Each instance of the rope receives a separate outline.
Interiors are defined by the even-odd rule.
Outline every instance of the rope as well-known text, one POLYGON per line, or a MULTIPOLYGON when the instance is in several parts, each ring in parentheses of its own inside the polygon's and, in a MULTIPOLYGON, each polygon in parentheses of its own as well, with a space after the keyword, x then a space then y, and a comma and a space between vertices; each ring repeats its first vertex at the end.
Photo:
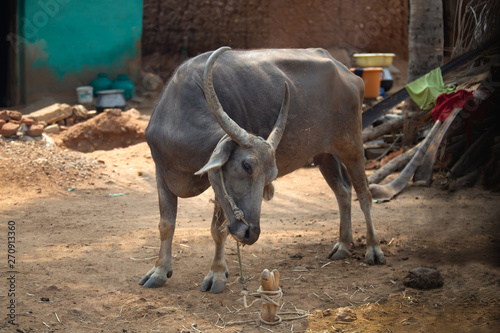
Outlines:
MULTIPOLYGON (((223 177, 222 168, 219 168, 219 172, 220 176, 221 184, 225 198, 229 203, 236 219, 242 221, 248 228, 249 226, 244 217, 244 213, 239 208, 236 204, 233 198, 229 195, 225 186, 224 178, 223 177)), ((236 240, 237 247, 237 251, 239 267, 240 275, 239 282, 242 283, 244 290, 247 290, 243 273, 242 262, 240 252, 240 242, 236 240)), ((227 227, 227 223, 230 221, 226 221, 221 227, 221 229, 227 227)))
POLYGON ((233 213, 236 219, 242 221, 248 228, 249 226, 247 222, 246 222, 244 218, 244 214, 239 208, 236 204, 233 199, 228 193, 225 186, 223 177, 222 168, 220 168, 219 171, 220 174, 221 184, 224 194, 225 199, 228 201, 233 211, 233 213))
MULTIPOLYGON (((283 294, 281 288, 276 291, 267 291, 262 289, 261 285, 256 293, 250 294, 248 293, 244 278, 240 250, 240 242, 236 240, 237 246, 237 252, 240 274, 239 282, 243 284, 243 300, 245 309, 251 307, 254 303, 259 301, 277 306, 280 306, 281 301, 283 294), (248 306, 246 297, 249 296, 260 297, 260 299, 255 300, 248 306)), ((301 315, 297 312, 280 312, 275 316, 279 319, 272 322, 268 322, 263 319, 261 313, 259 313, 259 322, 268 325, 277 325, 285 321, 296 320, 306 318, 308 314, 301 315), (281 318, 278 314, 285 315, 299 314, 299 316, 291 318, 281 318)), ((243 222, 248 228, 249 226, 244 218, 244 214, 239 208, 232 197, 228 193, 225 186, 221 167, 219 170, 221 183, 225 198, 230 205, 236 219, 243 222)), ((233 325, 251 323, 255 321, 253 320, 246 321, 230 322, 226 324, 226 326, 233 325)), ((225 223, 221 228, 227 226, 225 223)))
POLYGON ((243 288, 246 292, 247 288, 245 284, 245 281, 243 273, 242 262, 240 252, 240 245, 238 241, 236 241, 237 247, 237 252, 239 268, 240 273, 239 282, 242 283, 243 287, 243 288))
POLYGON ((267 291, 262 289, 262 286, 260 286, 256 293, 249 294, 246 290, 242 292, 243 296, 243 300, 245 309, 247 309, 253 305, 255 303, 260 301, 266 303, 272 304, 276 306, 279 306, 283 295, 281 288, 280 288, 276 291, 267 291), (246 297, 249 296, 259 297, 262 299, 257 299, 248 305, 247 302, 246 297))
MULTIPOLYGON (((260 286, 256 293, 249 294, 247 291, 242 291, 243 297, 244 308, 246 309, 250 308, 253 304, 257 302, 261 302, 270 304, 274 305, 278 307, 280 305, 283 294, 281 288, 276 291, 267 291, 262 289, 262 286, 260 286), (257 299, 248 305, 247 302, 247 296, 261 297, 257 299)), ((259 313, 259 321, 264 324, 269 325, 276 325, 281 324, 283 320, 279 315, 275 315, 278 319, 272 322, 265 321, 262 317, 262 313, 259 313)))
MULTIPOLYGON (((267 291, 262 289, 262 286, 260 286, 256 293, 249 294, 246 290, 242 291, 243 297, 244 308, 247 309, 257 302, 260 302, 274 305, 279 308, 283 294, 281 287, 275 291, 267 291), (249 304, 247 302, 247 296, 252 296, 260 298, 255 300, 249 304)), ((260 323, 268 325, 277 325, 285 321, 289 321, 301 319, 305 318, 309 316, 309 314, 301 314, 298 312, 280 312, 276 314, 277 320, 270 322, 267 321, 262 318, 262 314, 260 311, 259 315, 259 319, 260 323), (281 318, 285 315, 296 315, 296 317, 288 318, 281 318)), ((250 323, 255 322, 253 319, 248 321, 238 322, 231 322, 226 325, 232 325, 250 323)))

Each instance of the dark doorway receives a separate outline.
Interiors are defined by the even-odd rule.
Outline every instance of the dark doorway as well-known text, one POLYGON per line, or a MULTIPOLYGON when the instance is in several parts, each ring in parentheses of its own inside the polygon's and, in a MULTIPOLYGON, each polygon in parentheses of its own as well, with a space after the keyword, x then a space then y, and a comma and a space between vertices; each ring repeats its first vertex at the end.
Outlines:
POLYGON ((17 99, 17 81, 16 50, 11 46, 11 41, 15 43, 17 30, 16 24, 17 20, 17 0, 6 0, 4 1, 0 1, 0 107, 7 107, 19 103, 17 99))

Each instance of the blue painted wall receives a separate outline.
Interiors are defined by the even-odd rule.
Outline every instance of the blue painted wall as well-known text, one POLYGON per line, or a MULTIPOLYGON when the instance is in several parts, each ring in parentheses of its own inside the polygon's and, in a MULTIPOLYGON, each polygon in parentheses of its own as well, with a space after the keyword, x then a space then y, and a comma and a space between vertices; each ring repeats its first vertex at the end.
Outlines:
POLYGON ((112 80, 119 73, 129 74, 132 79, 137 75, 140 66, 143 0, 19 0, 19 38, 22 42, 20 56, 22 83, 26 102, 50 95, 76 97, 75 88, 82 85, 88 85, 98 72, 107 72, 112 80))

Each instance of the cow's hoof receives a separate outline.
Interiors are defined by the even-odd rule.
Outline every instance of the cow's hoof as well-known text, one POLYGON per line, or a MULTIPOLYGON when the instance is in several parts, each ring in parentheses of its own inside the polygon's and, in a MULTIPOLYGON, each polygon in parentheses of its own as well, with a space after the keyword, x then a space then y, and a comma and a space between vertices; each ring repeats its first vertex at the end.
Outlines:
POLYGON ((228 272, 216 272, 210 271, 204 279, 200 287, 200 290, 205 292, 208 291, 211 293, 221 293, 225 288, 228 276, 228 272))
POLYGON ((347 258, 351 256, 351 254, 347 246, 340 242, 337 242, 330 253, 328 255, 328 259, 338 260, 347 258))
POLYGON ((171 277, 172 273, 171 269, 167 274, 159 274, 160 270, 156 267, 155 267, 149 271, 139 282, 139 284, 145 287, 152 288, 157 288, 162 286, 166 283, 167 279, 167 278, 171 277))
POLYGON ((366 262, 370 265, 380 264, 381 265, 385 264, 386 262, 384 255, 382 251, 378 245, 374 246, 368 246, 367 251, 365 255, 366 262))

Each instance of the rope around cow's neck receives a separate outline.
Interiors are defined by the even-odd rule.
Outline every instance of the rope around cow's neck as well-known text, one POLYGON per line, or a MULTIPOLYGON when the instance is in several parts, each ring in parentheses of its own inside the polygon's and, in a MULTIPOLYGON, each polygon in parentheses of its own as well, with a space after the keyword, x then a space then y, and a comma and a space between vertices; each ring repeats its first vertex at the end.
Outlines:
POLYGON ((230 205, 234 215, 236 219, 242 221, 248 228, 249 226, 247 222, 246 222, 244 218, 244 214, 239 207, 238 207, 233 199, 228 193, 225 186, 224 181, 222 170, 220 167, 219 172, 220 174, 221 184, 224 194, 225 199, 229 202, 230 205))
MULTIPOLYGON (((236 204, 234 200, 228 193, 225 186, 222 170, 221 167, 219 170, 222 189, 223 189, 225 199, 229 202, 234 215, 236 219, 242 221, 248 228, 249 226, 244 217, 244 213, 239 208, 236 204)), ((244 290, 247 290, 243 273, 241 256, 240 253, 240 242, 236 239, 237 249, 237 253, 239 266, 240 274, 239 282, 242 283, 244 290)))

